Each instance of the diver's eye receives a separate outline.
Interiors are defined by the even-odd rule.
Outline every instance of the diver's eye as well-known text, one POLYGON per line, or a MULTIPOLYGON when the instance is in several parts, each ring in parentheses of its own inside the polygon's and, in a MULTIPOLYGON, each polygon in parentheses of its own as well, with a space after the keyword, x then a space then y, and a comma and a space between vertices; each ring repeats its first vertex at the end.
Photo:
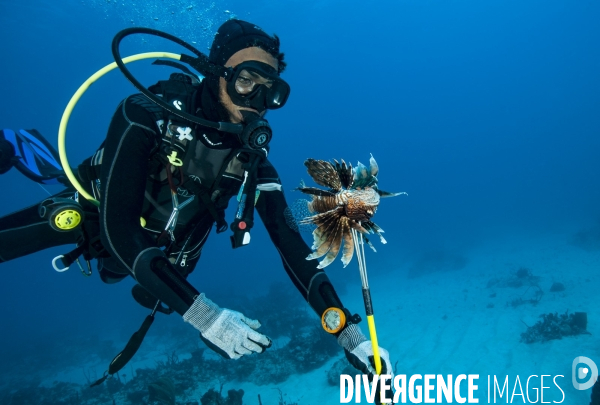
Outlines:
POLYGON ((255 84, 253 80, 251 78, 242 76, 240 75, 237 79, 235 83, 235 88, 238 93, 244 95, 242 94, 247 94, 251 92, 254 88, 255 84))
POLYGON ((239 77, 238 80, 238 84, 246 86, 250 86, 254 83, 253 82, 250 78, 244 77, 239 77))

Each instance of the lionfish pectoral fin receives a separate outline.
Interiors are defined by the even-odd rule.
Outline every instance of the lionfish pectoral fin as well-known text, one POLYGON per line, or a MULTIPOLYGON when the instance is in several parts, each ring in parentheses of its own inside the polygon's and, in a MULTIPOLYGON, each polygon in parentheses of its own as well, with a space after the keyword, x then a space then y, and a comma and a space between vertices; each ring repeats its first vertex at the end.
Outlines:
POLYGON ((333 245, 340 220, 340 216, 338 212, 333 210, 328 212, 328 215, 324 217, 324 221, 322 225, 313 232, 313 244, 312 249, 315 250, 309 257, 314 258, 318 258, 329 252, 333 245))
POLYGON ((363 227, 357 222, 353 220, 349 220, 349 225, 350 227, 358 232, 365 234, 369 233, 369 231, 363 227))
POLYGON ((326 254, 329 250, 331 246, 331 240, 332 234, 335 230, 336 221, 334 221, 330 224, 329 224, 327 229, 318 234, 313 233, 313 244, 310 248, 314 251, 309 255, 310 259, 316 259, 321 257, 326 254))
POLYGON ((349 264, 353 256, 354 250, 354 243, 350 227, 347 220, 346 221, 345 226, 343 234, 344 244, 341 260, 344 268, 349 264))
POLYGON ((333 224, 328 224, 326 229, 323 229, 318 232, 319 228, 313 232, 313 243, 311 248, 314 252, 311 254, 311 258, 318 258, 325 254, 327 250, 328 246, 326 243, 331 231, 328 229, 331 228, 333 224))
POLYGON ((317 256, 316 253, 317 252, 314 252, 310 254, 306 257, 306 260, 312 260, 317 259, 321 256, 317 256))
POLYGON ((334 231, 330 235, 326 243, 327 247, 325 256, 322 261, 319 262, 318 268, 322 269, 326 267, 334 261, 340 249, 342 237, 339 231, 340 231, 339 220, 337 225, 338 225, 334 231))
POLYGON ((394 193, 385 191, 378 189, 377 188, 377 193, 379 194, 381 198, 393 197, 401 195, 408 195, 408 193, 406 192, 396 192, 394 193))
POLYGON ((328 232, 330 227, 334 225, 340 215, 340 210, 336 208, 336 209, 328 211, 324 213, 318 214, 310 217, 311 223, 317 225, 317 228, 314 230, 313 235, 321 237, 328 232))
POLYGON ((347 228, 347 217, 342 217, 338 220, 335 232, 332 236, 331 240, 330 247, 325 257, 319 264, 318 268, 323 268, 327 266, 333 262, 337 256, 341 248, 344 234, 344 229, 347 228))

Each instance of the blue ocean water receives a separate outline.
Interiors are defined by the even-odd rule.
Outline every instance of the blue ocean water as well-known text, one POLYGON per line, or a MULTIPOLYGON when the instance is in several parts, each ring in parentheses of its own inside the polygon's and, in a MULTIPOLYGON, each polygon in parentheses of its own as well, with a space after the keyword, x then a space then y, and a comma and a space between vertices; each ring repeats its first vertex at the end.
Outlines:
MULTIPOLYGON (((409 194, 382 202, 375 220, 386 232, 387 246, 377 244, 378 254, 369 254, 370 277, 382 290, 374 291, 376 308, 391 313, 390 300, 403 300, 395 283, 404 284, 426 258, 450 257, 439 266, 458 263, 446 282, 448 295, 461 297, 470 262, 482 263, 481 251, 493 252, 493 242, 556 236, 566 244, 579 232, 600 228, 600 89, 599 2, 590 1, 441 1, 437 0, 281 2, 122 0, 66 0, 59 2, 25 0, 0 3, 1 73, 0 127, 39 129, 54 145, 61 115, 72 94, 87 77, 112 60, 110 45, 115 32, 130 26, 148 26, 172 33, 206 51, 219 24, 233 17, 249 20, 280 37, 288 66, 284 76, 293 88, 287 107, 267 115, 274 131, 270 159, 280 174, 288 201, 301 197, 293 190, 301 179, 309 180, 302 162, 308 157, 368 163, 371 152, 380 166, 380 188, 409 194)), ((130 298, 131 279, 115 285, 104 285, 96 275, 86 279, 75 269, 61 275, 53 271, 49 261, 69 247, 53 249, 2 264, 0 357, 14 389, 49 379, 56 367, 84 367, 98 347, 115 341, 115 354, 148 313, 130 298)), ((224 303, 236 296, 253 298, 265 294, 272 283, 289 281, 264 229, 259 224, 254 230, 251 246, 231 251, 227 234, 212 235, 190 280, 201 290, 224 303)), ((119 72, 112 72, 91 88, 77 106, 69 126, 67 150, 73 165, 91 155, 102 141, 117 103, 135 90, 119 72)), ((14 170, 0 177, 0 216, 36 203, 46 197, 46 192, 14 170)), ((160 318, 152 330, 155 336, 197 342, 196 332, 174 315, 160 318)), ((335 263, 327 271, 345 296, 353 288, 359 305, 353 311, 361 311, 358 273, 335 263)), ((147 36, 129 40, 122 52, 181 51, 176 46, 147 36)), ((597 269, 600 241, 590 241, 593 247, 574 257, 592 269, 586 284, 595 292, 600 286, 597 269)), ((131 70, 147 86, 168 75, 168 70, 140 62, 131 70)), ((390 347, 402 347, 402 324, 379 325, 390 347)), ((524 264, 541 277, 548 270, 531 262, 497 267, 499 279, 524 264)), ((339 388, 323 392, 324 403, 337 403, 339 388)), ((567 260, 553 274, 574 272, 567 260)), ((600 359, 597 342, 595 353, 567 353, 600 359)), ((406 309, 398 309, 397 319, 411 317, 406 309)), ((598 331, 599 317, 588 320, 598 331)), ((531 309, 535 317, 545 311, 531 309)), ((574 307, 564 304, 561 312, 574 307)), ((506 370, 498 364, 498 375, 506 370)))

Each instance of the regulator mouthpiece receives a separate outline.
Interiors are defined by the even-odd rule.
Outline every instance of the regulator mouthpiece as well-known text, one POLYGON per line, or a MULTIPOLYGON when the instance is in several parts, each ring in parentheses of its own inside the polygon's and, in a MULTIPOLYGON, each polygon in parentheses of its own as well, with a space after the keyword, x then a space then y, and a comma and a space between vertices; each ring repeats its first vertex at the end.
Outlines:
POLYGON ((245 124, 243 131, 239 136, 239 138, 242 144, 252 149, 258 149, 265 148, 269 143, 272 137, 272 131, 269 122, 259 116, 259 115, 249 111, 242 111, 245 124))

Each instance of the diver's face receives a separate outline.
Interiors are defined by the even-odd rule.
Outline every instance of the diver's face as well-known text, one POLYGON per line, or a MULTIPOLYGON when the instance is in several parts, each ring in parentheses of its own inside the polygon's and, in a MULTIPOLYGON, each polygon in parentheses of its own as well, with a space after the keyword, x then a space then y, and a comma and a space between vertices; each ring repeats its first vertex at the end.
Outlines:
MULTIPOLYGON (((249 47, 241 50, 235 53, 229 58, 225 64, 226 67, 234 67, 243 62, 250 61, 257 61, 265 63, 278 70, 278 60, 270 54, 262 49, 257 47, 249 47)), ((244 120, 241 111, 249 111, 259 114, 257 110, 251 108, 238 106, 234 104, 227 92, 227 83, 222 76, 219 80, 219 97, 222 104, 228 112, 230 118, 230 122, 235 123, 240 123, 244 120)), ((260 113, 261 117, 267 111, 264 111, 260 113)))

